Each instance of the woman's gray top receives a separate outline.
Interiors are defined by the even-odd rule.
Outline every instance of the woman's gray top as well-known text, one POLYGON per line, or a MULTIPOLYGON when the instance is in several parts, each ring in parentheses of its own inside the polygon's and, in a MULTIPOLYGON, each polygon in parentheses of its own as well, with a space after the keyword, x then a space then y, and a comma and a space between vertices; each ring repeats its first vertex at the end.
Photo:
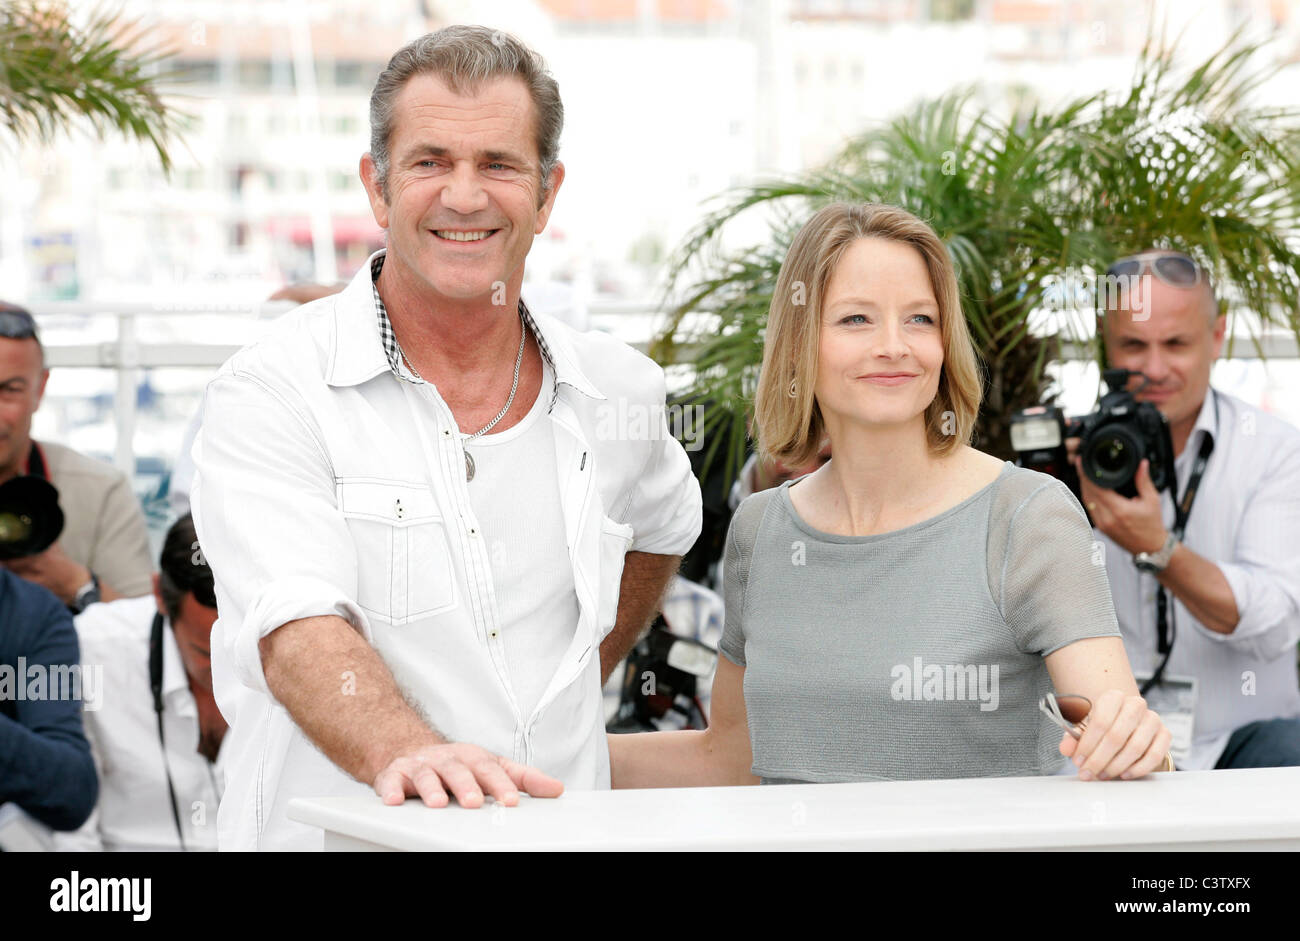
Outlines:
POLYGON ((1053 688, 1042 657, 1083 637, 1120 636, 1101 553, 1081 507, 1067 488, 1052 477, 1007 463, 996 480, 958 505, 926 521, 889 533, 859 537, 828 534, 805 524, 790 502, 789 484, 748 497, 737 509, 728 535, 724 564, 725 626, 719 650, 744 670, 744 692, 753 756, 752 773, 768 783, 858 781, 1050 774, 1061 768, 1060 731, 1037 710, 1038 699, 1053 688))

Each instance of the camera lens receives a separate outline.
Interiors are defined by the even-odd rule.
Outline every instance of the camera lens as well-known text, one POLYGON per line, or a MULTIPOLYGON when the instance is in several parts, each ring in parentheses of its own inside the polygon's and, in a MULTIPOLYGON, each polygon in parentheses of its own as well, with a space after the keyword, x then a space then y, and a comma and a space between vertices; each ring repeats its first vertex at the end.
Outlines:
POLYGON ((1094 459, 1099 469, 1107 474, 1116 474, 1122 472, 1127 458, 1127 449, 1124 442, 1119 439, 1111 439, 1097 449, 1094 459))
POLYGON ((63 529, 64 517, 58 502, 58 491, 45 480, 32 476, 19 476, 0 485, 0 560, 8 560, 38 554, 55 542, 63 529))
POLYGON ((1083 445, 1083 465, 1088 477, 1098 485, 1110 489, 1119 490, 1132 483, 1144 454, 1141 442, 1126 427, 1112 426, 1101 429, 1083 445))
POLYGON ((0 545, 7 545, 19 543, 30 538, 32 530, 32 521, 30 516, 10 511, 0 512, 0 545))

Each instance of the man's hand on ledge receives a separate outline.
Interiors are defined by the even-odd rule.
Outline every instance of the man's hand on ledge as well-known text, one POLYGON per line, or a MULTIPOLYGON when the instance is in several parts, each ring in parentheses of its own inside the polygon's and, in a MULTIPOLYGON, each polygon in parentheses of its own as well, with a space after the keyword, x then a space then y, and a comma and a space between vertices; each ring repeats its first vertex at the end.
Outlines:
POLYGON ((486 792, 502 804, 517 804, 520 789, 535 797, 558 797, 564 789, 560 781, 471 744, 449 742, 408 704, 382 657, 349 622, 334 614, 292 620, 261 638, 258 645, 268 688, 296 723, 329 760, 360 782, 368 782, 386 804, 401 804, 407 797, 418 796, 430 807, 446 807, 451 793, 463 807, 481 807, 486 792), (349 678, 346 690, 334 678, 349 678))
POLYGON ((374 779, 373 788, 387 805, 401 804, 407 797, 419 796, 428 807, 445 807, 449 801, 448 790, 464 808, 477 808, 483 804, 485 792, 505 806, 517 805, 521 790, 534 797, 553 798, 563 793, 563 784, 533 767, 522 765, 472 744, 451 743, 438 745, 424 745, 405 750, 391 761, 374 779))

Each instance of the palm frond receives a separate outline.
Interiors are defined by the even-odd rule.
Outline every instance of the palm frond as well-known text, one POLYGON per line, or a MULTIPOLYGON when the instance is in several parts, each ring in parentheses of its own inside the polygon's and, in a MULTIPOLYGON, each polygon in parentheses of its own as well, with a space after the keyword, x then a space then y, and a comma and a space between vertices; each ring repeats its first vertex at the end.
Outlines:
POLYGON ((1258 45, 1247 44, 1238 31, 1217 52, 1192 69, 1180 70, 1163 36, 1148 38, 1129 87, 1118 93, 1084 94, 1052 110, 1029 102, 1005 120, 977 111, 973 89, 961 89, 928 101, 850 140, 827 165, 794 178, 764 181, 726 193, 707 211, 673 256, 666 295, 678 298, 651 350, 662 363, 691 364, 696 378, 687 398, 708 403, 711 457, 725 457, 729 471, 746 451, 750 406, 772 287, 792 236, 813 211, 831 200, 884 202, 905 207, 934 226, 956 264, 963 311, 986 368, 986 398, 976 435, 982 446, 1007 456, 1006 420, 1011 411, 1038 402, 1048 387, 1043 370, 1059 353, 1061 337, 1084 338, 1090 334, 1093 304, 1067 304, 1047 329, 1040 314, 1061 301, 1061 276, 1100 273, 1117 256, 1156 245, 1187 250, 1202 260, 1237 310, 1252 310, 1264 324, 1284 324, 1300 335, 1300 110, 1252 108, 1249 96, 1272 72, 1256 67, 1258 45), (770 231, 764 243, 729 247, 726 236, 738 219, 757 215, 770 231))
POLYGON ((149 43, 138 23, 120 20, 116 15, 103 9, 87 15, 83 24, 74 23, 65 5, 24 0, 13 0, 0 7, 0 124, 15 140, 35 139, 45 143, 84 120, 100 137, 114 131, 152 146, 165 172, 172 166, 168 146, 183 116, 167 107, 157 89, 157 82, 172 53, 149 43))

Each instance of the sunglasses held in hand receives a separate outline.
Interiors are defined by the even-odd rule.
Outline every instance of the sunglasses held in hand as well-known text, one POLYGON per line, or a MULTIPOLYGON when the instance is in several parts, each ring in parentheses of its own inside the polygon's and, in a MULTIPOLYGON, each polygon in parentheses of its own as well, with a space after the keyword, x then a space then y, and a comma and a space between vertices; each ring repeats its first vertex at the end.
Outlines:
MULTIPOLYGON (((1051 721, 1077 740, 1081 738, 1087 726, 1088 715, 1092 707, 1092 701, 1084 696, 1072 694, 1057 694, 1049 692, 1040 699, 1038 707, 1051 721), (1077 721, 1072 721, 1062 712, 1062 702, 1069 714, 1081 716, 1077 721)), ((1171 755, 1166 754, 1164 762, 1158 771, 1173 772, 1176 768, 1171 755)))
POLYGON ((1039 709, 1053 722, 1078 741, 1086 728, 1087 716, 1091 709, 1092 703, 1087 697, 1069 694, 1058 695, 1050 692, 1039 700, 1039 709), (1060 703, 1064 699, 1067 710, 1072 713, 1082 715, 1078 722, 1073 722, 1063 715, 1060 703))

